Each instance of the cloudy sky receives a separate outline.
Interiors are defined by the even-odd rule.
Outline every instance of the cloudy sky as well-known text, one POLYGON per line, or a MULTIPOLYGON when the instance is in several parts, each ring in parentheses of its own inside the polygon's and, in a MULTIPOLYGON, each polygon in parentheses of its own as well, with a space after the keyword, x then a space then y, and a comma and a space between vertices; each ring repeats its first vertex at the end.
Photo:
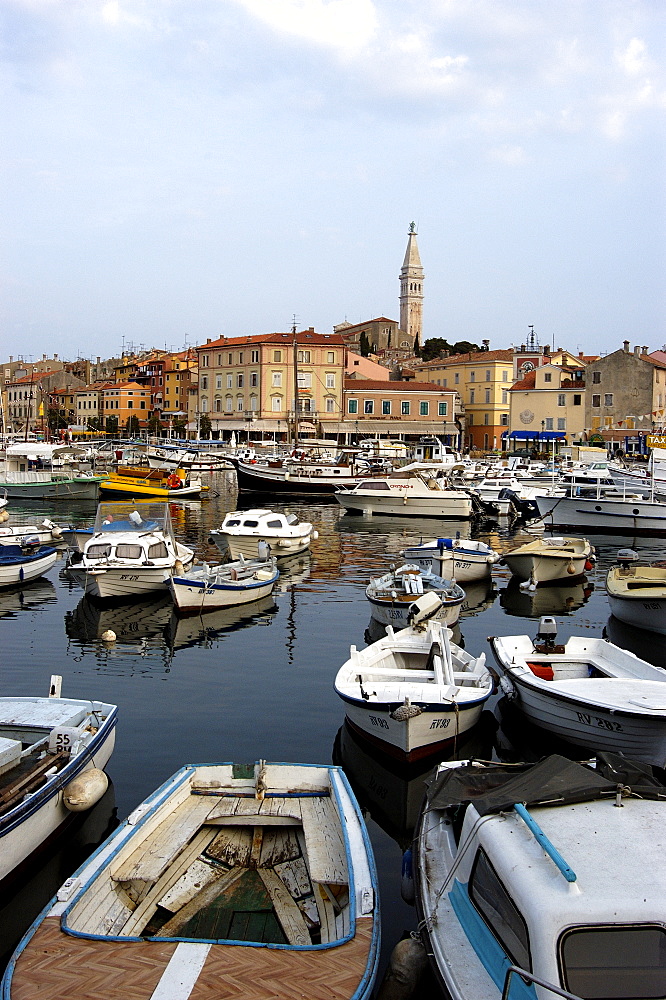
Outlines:
POLYGON ((495 348, 522 342, 531 323, 542 343, 595 352, 616 350, 624 339, 656 348, 666 342, 664 120, 666 111, 665 0, 0 0, 2 99, 0 106, 0 317, 4 356, 106 357, 131 346, 180 348, 223 335, 234 336, 288 329, 292 319, 325 333, 346 319, 355 323, 381 314, 398 319, 398 278, 411 220, 416 222, 425 275, 424 335, 477 341, 488 337, 495 348))

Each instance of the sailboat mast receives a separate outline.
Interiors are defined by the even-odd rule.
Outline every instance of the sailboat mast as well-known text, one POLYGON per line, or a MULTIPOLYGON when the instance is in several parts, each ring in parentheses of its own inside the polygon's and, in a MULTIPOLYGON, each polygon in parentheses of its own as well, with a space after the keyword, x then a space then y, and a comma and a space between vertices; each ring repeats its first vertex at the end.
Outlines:
POLYGON ((293 362, 294 398, 294 419, 293 423, 294 447, 297 448, 299 439, 298 432, 299 410, 298 387, 298 353, 296 327, 295 317, 292 326, 293 362))

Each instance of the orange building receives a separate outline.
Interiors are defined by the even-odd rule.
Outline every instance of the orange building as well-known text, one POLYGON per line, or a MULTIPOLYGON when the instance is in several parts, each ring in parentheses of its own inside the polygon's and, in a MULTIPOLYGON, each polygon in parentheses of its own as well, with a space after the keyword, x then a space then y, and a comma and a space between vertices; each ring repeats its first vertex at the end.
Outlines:
POLYGON ((132 381, 128 381, 114 384, 103 390, 103 417, 106 424, 109 418, 117 417, 117 425, 119 430, 123 428, 132 416, 136 416, 141 425, 145 424, 152 408, 151 403, 151 392, 149 388, 132 381))

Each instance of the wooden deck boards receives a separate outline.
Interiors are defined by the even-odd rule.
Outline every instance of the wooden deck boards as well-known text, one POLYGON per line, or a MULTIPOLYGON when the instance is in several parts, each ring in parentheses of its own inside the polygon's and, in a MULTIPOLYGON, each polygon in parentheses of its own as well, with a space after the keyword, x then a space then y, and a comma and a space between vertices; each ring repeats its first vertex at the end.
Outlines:
MULTIPOLYGON (((177 946, 173 943, 97 941, 72 937, 61 932, 59 917, 48 917, 42 923, 17 963, 11 987, 11 1000, 128 1000, 149 1000, 177 946)), ((221 945, 211 947, 198 979, 189 996, 190 1000, 264 1000, 269 997, 299 1000, 305 995, 311 1000, 342 1000, 353 995, 366 967, 372 939, 372 919, 358 919, 356 939, 340 946, 320 951, 293 952, 276 949, 221 945)))

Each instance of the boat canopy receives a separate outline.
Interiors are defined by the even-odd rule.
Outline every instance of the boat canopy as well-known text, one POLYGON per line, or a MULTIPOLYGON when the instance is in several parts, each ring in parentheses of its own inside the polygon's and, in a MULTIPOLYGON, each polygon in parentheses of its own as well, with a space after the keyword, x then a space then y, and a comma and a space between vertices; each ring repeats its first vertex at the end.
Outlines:
POLYGON ((599 753, 596 768, 556 755, 551 755, 534 764, 482 764, 471 761, 461 766, 442 769, 430 782, 427 793, 429 808, 443 809, 472 802, 480 815, 509 811, 517 802, 527 806, 547 805, 552 806, 616 796, 618 786, 629 787, 635 793, 645 798, 666 800, 666 788, 654 775, 649 765, 631 761, 613 753, 599 753))
POLYGON ((142 534, 160 529, 165 535, 173 537, 174 533, 171 520, 169 504, 164 502, 140 502, 133 501, 104 502, 99 504, 93 530, 94 534, 111 531, 134 532, 142 534))

